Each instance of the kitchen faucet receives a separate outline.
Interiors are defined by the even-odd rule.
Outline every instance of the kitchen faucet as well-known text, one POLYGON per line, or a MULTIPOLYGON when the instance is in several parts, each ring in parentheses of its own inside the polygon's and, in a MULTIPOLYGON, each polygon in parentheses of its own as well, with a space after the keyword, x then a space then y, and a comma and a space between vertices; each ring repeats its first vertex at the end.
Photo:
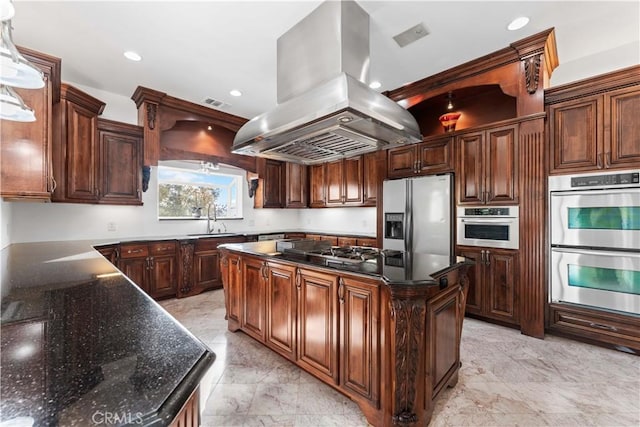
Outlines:
MULTIPOLYGON (((206 234, 212 234, 216 232, 215 227, 217 222, 216 207, 215 203, 213 203, 213 218, 211 218, 211 214, 210 213, 212 204, 210 202, 207 207, 207 230, 206 234), (213 229, 211 223, 211 219, 213 219, 213 229)), ((224 228, 224 232, 228 231, 225 224, 221 222, 222 227, 224 228)), ((220 229, 218 226, 218 231, 219 233, 220 229)))

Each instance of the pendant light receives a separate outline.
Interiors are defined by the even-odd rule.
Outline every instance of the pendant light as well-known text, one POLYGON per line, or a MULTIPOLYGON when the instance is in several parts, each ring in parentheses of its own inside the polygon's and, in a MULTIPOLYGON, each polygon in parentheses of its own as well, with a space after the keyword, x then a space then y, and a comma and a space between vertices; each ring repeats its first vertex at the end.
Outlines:
POLYGON ((32 109, 28 108, 19 95, 8 86, 0 85, 0 119, 24 122, 31 122, 35 121, 35 115, 32 109))
POLYGON ((0 84, 29 89, 38 89, 44 87, 43 73, 22 56, 18 51, 11 38, 11 20, 0 21, 0 84))

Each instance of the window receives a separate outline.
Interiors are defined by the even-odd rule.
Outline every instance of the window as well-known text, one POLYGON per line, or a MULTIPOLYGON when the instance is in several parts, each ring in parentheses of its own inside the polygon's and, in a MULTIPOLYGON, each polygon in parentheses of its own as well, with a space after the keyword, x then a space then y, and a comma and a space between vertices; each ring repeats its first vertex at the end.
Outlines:
POLYGON ((180 219, 206 217, 208 209, 212 218, 215 214, 217 219, 242 219, 242 189, 244 170, 228 168, 203 171, 199 164, 188 162, 163 162, 166 164, 158 166, 158 216, 162 219, 180 219))

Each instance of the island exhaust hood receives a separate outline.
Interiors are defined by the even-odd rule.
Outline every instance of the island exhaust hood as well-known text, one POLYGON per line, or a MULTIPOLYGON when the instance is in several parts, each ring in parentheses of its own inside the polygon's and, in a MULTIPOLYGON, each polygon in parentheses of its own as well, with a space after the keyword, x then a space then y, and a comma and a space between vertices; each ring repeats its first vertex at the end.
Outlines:
POLYGON ((403 107, 367 86, 369 70, 369 15, 352 0, 325 1, 310 14, 279 38, 277 42, 277 107, 250 120, 236 134, 232 149, 233 153, 277 159, 296 163, 315 164, 405 144, 418 142, 422 139, 416 119, 403 107))

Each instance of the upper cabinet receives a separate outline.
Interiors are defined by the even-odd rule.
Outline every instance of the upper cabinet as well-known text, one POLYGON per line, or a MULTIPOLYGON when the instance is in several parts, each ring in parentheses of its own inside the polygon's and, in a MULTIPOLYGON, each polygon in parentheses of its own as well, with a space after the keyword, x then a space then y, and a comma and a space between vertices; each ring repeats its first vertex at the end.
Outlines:
POLYGON ((339 206, 362 205, 363 201, 363 159, 361 155, 353 158, 343 159, 326 164, 326 206, 339 206))
POLYGON ((326 164, 309 165, 309 207, 314 208, 321 208, 326 206, 326 189, 325 184, 326 164))
POLYGON ((374 152, 363 155, 363 206, 376 206, 378 198, 378 193, 380 185, 379 180, 380 178, 379 163, 381 156, 379 152, 374 152))
POLYGON ((594 171, 601 169, 612 169, 637 168, 640 163, 640 124, 637 119, 640 115, 640 67, 632 67, 621 71, 600 76, 549 90, 545 95, 546 110, 548 114, 550 174, 557 174, 594 171))
POLYGON ((517 141, 518 125, 514 124, 486 130, 457 135, 456 141, 458 154, 457 201, 458 205, 466 205, 489 204, 497 205, 518 203, 518 145, 517 141))
POLYGON ((61 101, 54 108, 53 166, 55 179, 58 185, 53 194, 52 201, 78 203, 124 204, 141 205, 141 185, 142 163, 141 159, 142 141, 142 127, 99 119, 98 115, 103 111, 105 104, 70 85, 63 84, 61 90, 61 101))
POLYGON ((439 138, 428 140, 418 144, 404 146, 388 149, 387 178, 401 178, 413 176, 450 172, 454 170, 454 141, 452 137, 439 137, 439 138))
POLYGON ((0 196, 11 199, 49 200, 55 185, 52 174, 51 163, 52 104, 58 101, 60 88, 60 59, 27 49, 19 48, 21 54, 44 73, 45 86, 40 89, 27 89, 13 88, 16 92, 34 112, 36 117, 36 122, 0 121, 0 196))
POLYGON ((285 184, 286 198, 285 207, 290 208, 306 208, 308 203, 307 201, 308 197, 307 184, 307 166, 293 163, 286 163, 285 184))

